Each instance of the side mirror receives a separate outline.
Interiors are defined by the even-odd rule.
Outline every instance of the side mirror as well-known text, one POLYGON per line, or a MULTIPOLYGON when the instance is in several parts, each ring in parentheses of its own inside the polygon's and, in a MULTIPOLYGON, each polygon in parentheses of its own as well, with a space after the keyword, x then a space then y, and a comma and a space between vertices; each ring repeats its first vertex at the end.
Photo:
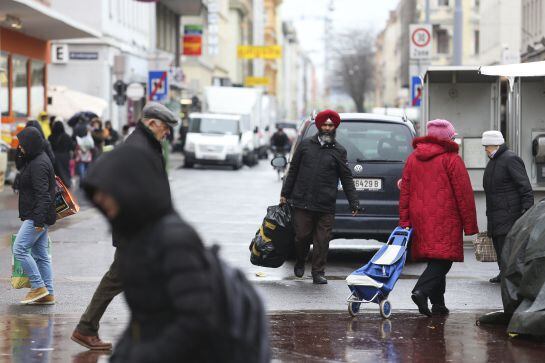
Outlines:
POLYGON ((273 167, 277 167, 282 168, 286 166, 287 165, 287 161, 285 157, 281 156, 277 156, 279 157, 276 157, 271 160, 271 164, 273 167))

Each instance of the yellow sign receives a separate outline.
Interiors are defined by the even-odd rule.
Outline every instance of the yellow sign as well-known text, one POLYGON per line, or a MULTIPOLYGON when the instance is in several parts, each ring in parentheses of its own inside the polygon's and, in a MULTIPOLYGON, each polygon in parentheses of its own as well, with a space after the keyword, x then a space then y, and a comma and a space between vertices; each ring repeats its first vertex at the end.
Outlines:
POLYGON ((282 57, 282 47, 278 45, 270 46, 250 46, 244 45, 242 46, 238 46, 238 58, 243 59, 254 59, 258 58, 265 59, 278 59, 282 57))
POLYGON ((268 86, 270 82, 268 77, 246 77, 245 80, 245 86, 249 87, 256 86, 268 86))

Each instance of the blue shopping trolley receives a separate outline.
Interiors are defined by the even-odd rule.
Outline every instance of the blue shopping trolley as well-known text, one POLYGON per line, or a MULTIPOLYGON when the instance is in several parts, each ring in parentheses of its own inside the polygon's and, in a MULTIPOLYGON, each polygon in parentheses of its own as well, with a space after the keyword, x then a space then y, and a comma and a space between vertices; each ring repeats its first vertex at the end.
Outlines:
POLYGON ((374 303, 379 304, 381 316, 385 318, 389 318, 391 314, 391 304, 388 300, 388 295, 393 289, 402 271, 406 260, 407 248, 412 233, 412 229, 404 229, 398 226, 390 236, 386 245, 379 250, 367 264, 350 274, 346 279, 351 294, 347 300, 348 304, 348 311, 351 316, 356 316, 360 311, 361 303, 374 303))

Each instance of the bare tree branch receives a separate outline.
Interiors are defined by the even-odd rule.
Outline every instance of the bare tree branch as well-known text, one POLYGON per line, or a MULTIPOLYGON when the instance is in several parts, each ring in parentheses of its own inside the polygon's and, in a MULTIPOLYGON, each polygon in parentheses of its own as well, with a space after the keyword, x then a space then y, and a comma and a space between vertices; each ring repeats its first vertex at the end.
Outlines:
POLYGON ((355 29, 335 36, 334 43, 337 45, 333 48, 334 58, 334 65, 333 69, 334 85, 344 91, 351 97, 354 102, 358 112, 364 112, 365 93, 371 90, 373 86, 374 76, 374 49, 373 47, 374 37, 371 32, 366 30, 355 29))

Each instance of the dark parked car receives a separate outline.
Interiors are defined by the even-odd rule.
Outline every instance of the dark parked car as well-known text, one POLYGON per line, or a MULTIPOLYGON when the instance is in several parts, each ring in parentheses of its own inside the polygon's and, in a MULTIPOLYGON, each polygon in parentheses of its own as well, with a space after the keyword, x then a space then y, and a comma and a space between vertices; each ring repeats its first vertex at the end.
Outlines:
MULTIPOLYGON (((339 181, 333 238, 341 238, 377 239, 384 242, 398 224, 399 216, 399 184, 405 162, 412 151, 412 141, 415 136, 415 132, 412 123, 404 118, 380 115, 359 113, 340 113, 342 122, 337 131, 337 140, 346 148, 348 161, 360 199, 360 204, 364 211, 354 218, 351 214, 348 203, 339 181)), ((314 136, 318 132, 313 119, 306 119, 301 126, 299 134, 291 152, 292 155, 301 140, 314 136)))

